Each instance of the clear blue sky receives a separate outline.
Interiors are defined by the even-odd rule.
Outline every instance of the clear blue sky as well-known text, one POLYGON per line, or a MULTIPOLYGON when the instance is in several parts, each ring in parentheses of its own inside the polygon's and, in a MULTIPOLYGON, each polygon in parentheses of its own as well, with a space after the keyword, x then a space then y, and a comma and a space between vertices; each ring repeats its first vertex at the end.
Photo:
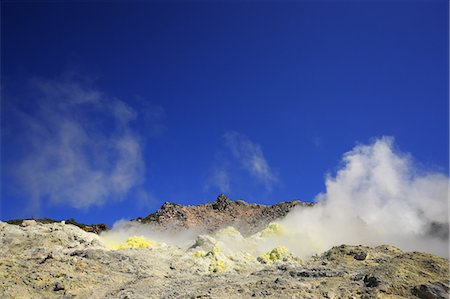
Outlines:
POLYGON ((2 144, 0 220, 24 217, 76 218, 82 223, 103 222, 110 224, 120 218, 132 218, 149 214, 166 201, 195 204, 214 200, 223 191, 232 198, 267 204, 294 199, 311 200, 325 190, 324 177, 339 167, 342 155, 360 143, 365 144, 378 137, 393 136, 398 149, 410 153, 423 168, 448 173, 448 1, 379 1, 358 3, 350 1, 263 3, 254 2, 216 3, 119 3, 52 2, 42 3, 1 1, 2 144))

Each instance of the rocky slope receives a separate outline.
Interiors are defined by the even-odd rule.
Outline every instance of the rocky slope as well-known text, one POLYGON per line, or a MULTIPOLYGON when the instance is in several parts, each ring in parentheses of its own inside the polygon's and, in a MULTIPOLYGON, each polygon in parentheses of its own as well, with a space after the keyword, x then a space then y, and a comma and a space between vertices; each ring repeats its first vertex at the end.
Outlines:
POLYGON ((143 218, 138 218, 135 220, 145 223, 153 224, 161 227, 165 230, 173 228, 177 230, 182 228, 189 229, 195 229, 206 232, 211 232, 229 226, 237 227, 241 233, 245 235, 250 235, 264 228, 271 222, 284 216, 295 207, 311 207, 315 204, 311 202, 302 202, 298 200, 287 202, 283 202, 270 206, 258 204, 251 204, 241 200, 232 201, 222 194, 217 197, 215 202, 191 206, 184 206, 177 204, 168 202, 164 203, 158 211, 143 218))
POLYGON ((119 241, 108 237, 112 232, 99 235, 86 232, 76 226, 60 223, 43 224, 30 220, 19 226, 0 222, 0 298, 256 298, 449 298, 449 277, 448 260, 430 254, 417 252, 403 252, 399 249, 388 245, 374 247, 342 245, 304 260, 299 259, 283 247, 265 247, 260 245, 272 244, 283 231, 277 224, 271 224, 260 232, 244 237, 235 229, 230 227, 205 235, 199 235, 185 245, 175 246, 142 237, 132 237, 125 242, 111 246, 111 242, 119 241))
POLYGON ((34 219, 14 219, 7 221, 5 221, 9 224, 17 225, 21 225, 22 224, 24 220, 31 220, 35 221, 39 223, 47 224, 63 222, 63 223, 75 225, 76 226, 87 232, 90 232, 98 234, 104 231, 108 231, 109 227, 105 224, 93 224, 89 225, 83 224, 78 222, 74 219, 73 218, 65 220, 57 220, 46 218, 36 218, 38 219, 32 218, 34 219))
MULTIPOLYGON (((169 230, 194 229, 200 232, 212 232, 230 225, 236 227, 245 235, 253 234, 267 226, 270 222, 283 217, 295 207, 312 207, 315 203, 296 200, 288 202, 283 202, 270 206, 259 204, 254 204, 248 203, 242 200, 231 200, 221 193, 214 202, 192 206, 185 206, 175 203, 165 202, 159 210, 143 218, 140 217, 133 220, 143 223, 150 224, 154 229, 158 228, 165 231, 169 230)), ((79 227, 87 232, 99 233, 110 230, 108 226, 104 224, 92 224, 88 225, 77 222, 75 219, 64 220, 65 223, 74 225, 79 227)), ((17 219, 6 221, 9 224, 20 225, 23 220, 34 220, 39 223, 48 224, 62 222, 58 220, 43 218, 41 219, 17 219)))

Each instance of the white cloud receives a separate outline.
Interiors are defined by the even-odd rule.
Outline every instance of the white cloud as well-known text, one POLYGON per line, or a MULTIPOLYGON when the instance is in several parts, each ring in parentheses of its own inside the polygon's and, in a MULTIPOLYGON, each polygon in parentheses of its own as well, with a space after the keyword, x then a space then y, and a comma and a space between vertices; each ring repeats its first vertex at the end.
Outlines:
POLYGON ((420 171, 414 164, 410 156, 393 150, 393 138, 382 138, 369 145, 359 145, 343 156, 343 166, 335 176, 328 176, 326 183, 326 193, 318 195, 319 204, 311 209, 299 209, 290 213, 284 221, 285 226, 289 227, 297 240, 292 249, 301 255, 307 255, 341 244, 359 244, 372 245, 391 244, 406 250, 417 250, 433 252, 448 257, 448 236, 443 238, 448 225, 449 178, 445 174, 420 171), (444 229, 439 232, 433 231, 433 223, 444 229))
POLYGON ((144 211, 148 211, 150 209, 154 208, 155 205, 160 203, 158 198, 151 192, 142 188, 138 188, 135 193, 136 205, 137 203, 138 208, 144 211))
POLYGON ((212 185, 216 186, 220 191, 222 193, 230 193, 231 191, 229 174, 227 170, 225 169, 215 169, 213 173, 212 180, 211 178, 212 185))
POLYGON ((255 180, 264 185, 267 190, 271 190, 273 186, 277 181, 277 177, 273 172, 265 158, 262 150, 260 146, 252 141, 244 135, 233 131, 229 131, 224 136, 226 145, 231 152, 234 158, 239 162, 240 166, 250 174, 255 180))
POLYGON ((96 205, 101 205, 108 201, 122 200, 128 192, 142 183, 145 175, 145 165, 142 154, 142 141, 132 128, 133 122, 137 116, 137 112, 125 102, 108 96, 87 84, 72 80, 53 81, 49 80, 34 80, 35 91, 31 103, 36 105, 36 110, 29 112, 20 111, 20 121, 25 135, 20 137, 26 141, 28 151, 16 164, 15 174, 24 191, 30 196, 33 202, 31 209, 38 209, 42 201, 47 199, 54 203, 64 204, 81 209, 96 205))

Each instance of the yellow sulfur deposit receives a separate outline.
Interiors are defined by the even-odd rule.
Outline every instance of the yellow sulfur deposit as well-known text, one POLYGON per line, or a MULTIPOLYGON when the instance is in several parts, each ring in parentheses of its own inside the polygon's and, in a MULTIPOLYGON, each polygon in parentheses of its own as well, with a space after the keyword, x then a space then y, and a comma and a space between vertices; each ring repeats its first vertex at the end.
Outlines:
POLYGON ((283 228, 280 224, 276 223, 270 223, 265 229, 260 232, 260 236, 264 238, 269 237, 276 236, 280 236, 284 234, 285 233, 283 228))
POLYGON ((213 237, 217 239, 230 239, 228 238, 234 239, 238 238, 239 239, 243 239, 243 238, 240 232, 233 227, 232 226, 228 226, 228 227, 222 229, 214 233, 213 237))
POLYGON ((289 250, 285 247, 283 246, 279 246, 281 247, 277 247, 268 252, 263 255, 263 259, 268 262, 274 262, 281 259, 286 256, 291 254, 290 253, 289 250))
POLYGON ((133 236, 129 238, 125 241, 125 242, 118 245, 113 246, 112 248, 116 250, 126 249, 135 248, 144 248, 153 247, 154 245, 153 243, 149 241, 142 237, 137 236, 133 236))
POLYGON ((213 256, 214 256, 219 253, 221 252, 221 251, 220 247, 217 247, 217 246, 213 248, 211 252, 212 252, 213 256))
POLYGON ((195 251, 193 255, 193 256, 198 258, 205 257, 206 254, 205 251, 201 250, 197 250, 199 251, 195 251))
POLYGON ((226 271, 227 267, 227 266, 224 260, 218 259, 218 260, 210 264, 209 271, 211 272, 215 272, 222 273, 226 271))

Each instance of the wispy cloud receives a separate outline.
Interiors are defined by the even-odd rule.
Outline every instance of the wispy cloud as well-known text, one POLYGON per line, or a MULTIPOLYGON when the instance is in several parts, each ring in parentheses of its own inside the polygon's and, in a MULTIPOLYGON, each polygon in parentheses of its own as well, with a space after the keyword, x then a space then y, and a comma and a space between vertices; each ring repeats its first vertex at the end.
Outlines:
POLYGON ((251 140, 245 135, 235 131, 228 131, 222 136, 226 151, 224 152, 217 152, 211 173, 207 181, 204 189, 207 191, 212 188, 216 188, 222 193, 226 193, 237 192, 241 193, 254 187, 269 193, 279 181, 277 176, 272 169, 264 156, 261 146, 251 140))
POLYGON ((28 150, 16 163, 15 175, 24 192, 32 199, 32 209, 38 209, 42 200, 49 200, 54 203, 62 203, 73 207, 82 209, 112 201, 122 200, 132 189, 142 184, 146 171, 143 156, 142 138, 132 128, 138 114, 136 110, 120 99, 110 97, 85 82, 73 79, 47 80, 33 80, 33 88, 31 104, 35 109, 19 109, 18 113, 23 135, 28 150))
POLYGON ((217 187, 221 193, 229 193, 231 192, 230 179, 230 175, 228 170, 227 169, 215 168, 212 175, 210 182, 207 184, 206 189, 210 189, 211 185, 217 187))
POLYGON ((225 143, 235 159, 239 162, 240 166, 244 169, 256 180, 264 185, 269 191, 277 180, 276 174, 274 174, 265 158, 260 145, 250 140, 249 138, 242 134, 234 131, 230 131, 224 134, 225 143))
POLYGON ((159 200, 158 199, 151 191, 145 190, 145 189, 141 187, 142 188, 137 188, 136 192, 134 192, 136 203, 138 208, 142 210, 147 211, 152 208, 157 204, 159 204, 159 200))
POLYGON ((212 185, 216 187, 222 192, 226 193, 231 192, 232 186, 235 187, 237 179, 235 179, 238 175, 235 169, 241 169, 246 175, 251 177, 252 181, 263 185, 266 191, 271 191, 274 185, 277 183, 278 179, 270 167, 264 155, 260 145, 252 141, 246 136, 240 133, 233 131, 228 131, 223 136, 225 145, 231 155, 229 159, 221 157, 220 161, 214 167, 208 187, 212 185))

